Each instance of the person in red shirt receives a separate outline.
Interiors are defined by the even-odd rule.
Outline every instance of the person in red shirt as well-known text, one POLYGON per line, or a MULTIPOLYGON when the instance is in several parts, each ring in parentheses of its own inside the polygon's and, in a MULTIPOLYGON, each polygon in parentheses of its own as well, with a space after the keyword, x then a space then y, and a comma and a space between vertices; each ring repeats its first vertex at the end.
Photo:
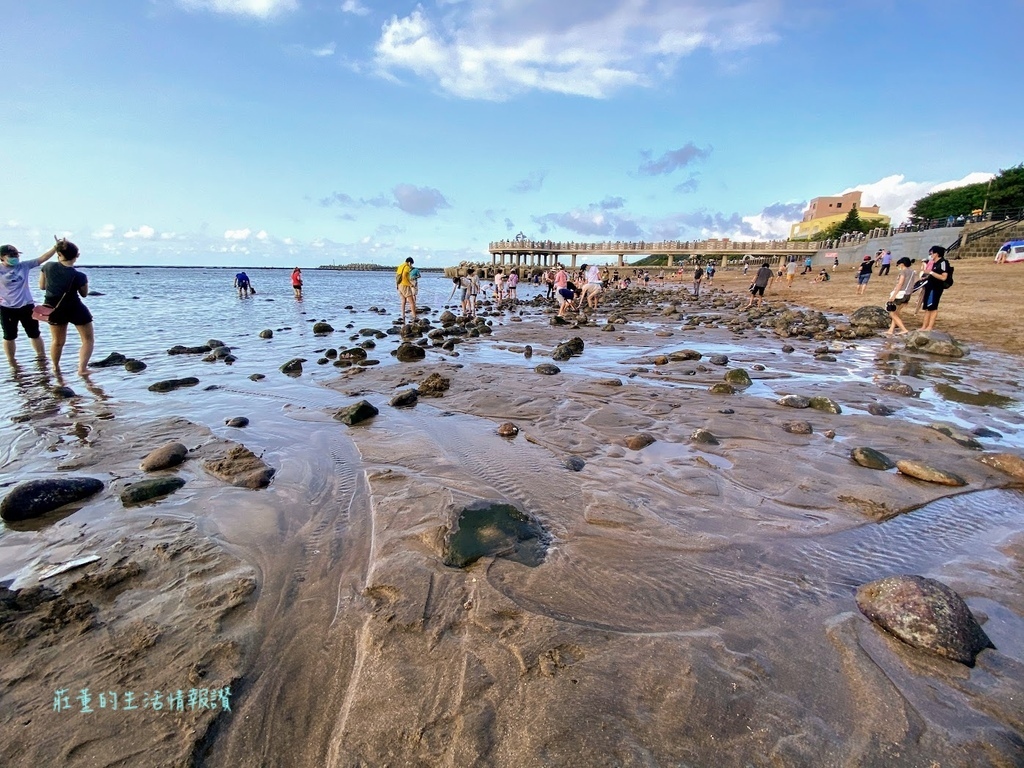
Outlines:
POLYGON ((303 284, 301 271, 299 267, 295 267, 291 274, 291 283, 297 300, 302 298, 302 288, 303 284))

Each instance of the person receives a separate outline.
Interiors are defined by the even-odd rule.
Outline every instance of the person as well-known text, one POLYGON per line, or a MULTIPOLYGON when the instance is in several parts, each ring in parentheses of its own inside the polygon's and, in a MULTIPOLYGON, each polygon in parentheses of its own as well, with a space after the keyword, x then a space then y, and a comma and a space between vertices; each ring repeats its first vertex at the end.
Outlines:
POLYGON ((559 305, 558 317, 564 317, 569 310, 576 311, 581 307, 584 295, 579 293, 575 284, 568 280, 565 287, 556 289, 556 299, 559 305), (574 302, 579 295, 579 306, 574 302))
POLYGON ((921 276, 928 279, 923 288, 922 308, 924 312, 921 331, 933 331, 939 304, 949 270, 949 264, 945 257, 945 247, 937 245, 930 247, 929 254, 930 260, 921 276))
POLYGON ((555 285, 554 281, 556 270, 550 267, 545 273, 546 293, 546 298, 551 299, 555 294, 555 285))
POLYGON ((713 282, 716 271, 715 265, 711 262, 708 262, 706 269, 706 275, 709 286, 713 282))
POLYGON ((814 281, 817 283, 830 281, 830 276, 826 268, 822 267, 814 281))
POLYGON ((519 283, 519 273, 513 269, 508 276, 507 282, 508 298, 514 302, 517 302, 517 287, 519 283))
POLYGON ((650 274, 648 270, 645 270, 643 274, 643 279, 645 288, 648 287, 650 278, 650 274))
POLYGON ((251 293, 255 293, 249 277, 244 271, 240 271, 235 277, 234 284, 238 291, 239 297, 247 296, 251 293))
POLYGON ((899 336, 908 332, 899 314, 903 306, 909 302, 913 290, 914 280, 914 272, 911 268, 914 261, 906 257, 901 257, 897 262, 898 270, 896 283, 889 297, 886 307, 891 319, 891 323, 886 335, 892 336, 899 327, 899 336))
POLYGON ((857 278, 858 286, 857 295, 863 295, 865 292, 872 273, 874 262, 871 256, 866 254, 863 258, 858 273, 857 278))
POLYGON ((495 273, 493 281, 494 287, 495 301, 500 302, 504 299, 505 293, 505 276, 502 269, 498 269, 495 273))
POLYGON ((584 299, 588 308, 596 310, 598 306, 599 297, 603 289, 600 272, 600 268, 595 264, 588 267, 584 264, 586 279, 586 283, 580 295, 581 301, 581 306, 584 299))
POLYGON ((882 255, 880 265, 879 274, 880 278, 884 274, 889 275, 892 259, 891 250, 886 249, 882 255))
POLYGON ((700 291, 700 285, 704 274, 704 270, 698 262, 694 270, 693 279, 693 288, 694 296, 699 297, 700 291))
POLYGON ((302 299, 302 292, 303 282, 300 268, 298 266, 293 269, 291 276, 291 282, 295 295, 295 299, 302 299))
POLYGON ((51 333, 50 357, 55 370, 59 373, 60 361, 66 340, 68 323, 75 325, 79 333, 81 341, 78 370, 79 375, 88 375, 88 365, 94 346, 93 316, 80 298, 88 295, 88 281, 86 276, 74 268, 80 253, 75 243, 65 240, 57 244, 57 261, 46 264, 41 268, 40 287, 45 291, 44 305, 54 308, 48 319, 51 333))
POLYGON ((39 321, 32 316, 35 305, 28 279, 30 270, 41 265, 53 257, 62 241, 55 238, 55 245, 35 259, 22 261, 20 257, 21 253, 15 246, 7 244, 0 247, 0 325, 2 325, 4 351, 11 366, 16 366, 15 350, 19 323, 23 329, 39 359, 45 359, 45 352, 40 334, 39 321))
POLYGON ((806 274, 812 272, 812 256, 806 256, 804 262, 804 268, 800 275, 806 274))
POLYGON ((791 288, 796 275, 796 269, 797 265, 796 258, 791 256, 787 264, 786 273, 787 287, 791 288))
POLYGON ((833 272, 837 271, 839 264, 839 258, 838 254, 836 254, 833 259, 833 272))
POLYGON ((478 269, 475 273, 471 271, 470 276, 471 279, 469 292, 470 316, 476 317, 478 308, 477 304, 479 294, 481 290, 481 278, 485 277, 485 273, 483 269, 478 269))
POLYGON ((1007 262, 1012 247, 1010 243, 1006 243, 998 251, 995 259, 995 263, 1003 264, 1007 262))
POLYGON ((400 299, 400 312, 402 325, 406 323, 406 311, 407 305, 411 310, 412 321, 417 321, 417 312, 415 298, 415 288, 412 281, 411 273, 413 269, 414 259, 408 256, 403 263, 396 269, 396 286, 400 299))
POLYGON ((756 296, 758 308, 762 305, 765 292, 770 285, 773 279, 773 273, 768 261, 766 260, 762 264, 755 276, 749 290, 751 294, 747 307, 748 308, 753 304, 756 296))
POLYGON ((554 288, 554 295, 559 307, 562 305, 561 296, 558 292, 560 290, 567 287, 569 279, 568 273, 563 265, 559 264, 557 270, 552 277, 552 284, 554 288))

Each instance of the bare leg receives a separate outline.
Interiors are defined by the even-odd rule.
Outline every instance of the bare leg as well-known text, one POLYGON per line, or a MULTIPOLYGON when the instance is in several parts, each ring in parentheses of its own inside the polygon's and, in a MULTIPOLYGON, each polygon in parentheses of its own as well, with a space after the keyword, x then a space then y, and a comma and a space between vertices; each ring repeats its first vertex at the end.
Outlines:
POLYGON ((67 329, 67 325, 50 325, 51 337, 50 355, 52 363, 55 369, 59 369, 60 360, 66 340, 67 329))
POLYGON ((37 358, 45 360, 45 351, 43 342, 40 336, 38 336, 29 340, 36 354, 37 358))
POLYGON ((83 375, 88 374, 88 363, 94 348, 94 328, 92 322, 77 326, 81 340, 81 345, 79 353, 79 359, 78 374, 83 375))
POLYGON ((10 340, 4 339, 3 344, 4 351, 11 366, 16 366, 15 349, 16 345, 14 340, 10 340))

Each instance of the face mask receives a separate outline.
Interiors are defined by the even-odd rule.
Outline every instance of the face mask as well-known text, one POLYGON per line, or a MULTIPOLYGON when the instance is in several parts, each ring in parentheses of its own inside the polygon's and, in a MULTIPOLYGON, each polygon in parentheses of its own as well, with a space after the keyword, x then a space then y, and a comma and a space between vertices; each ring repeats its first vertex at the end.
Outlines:
POLYGON ((20 259, 17 257, 6 257, 7 265, 11 267, 17 266, 20 262, 20 259))

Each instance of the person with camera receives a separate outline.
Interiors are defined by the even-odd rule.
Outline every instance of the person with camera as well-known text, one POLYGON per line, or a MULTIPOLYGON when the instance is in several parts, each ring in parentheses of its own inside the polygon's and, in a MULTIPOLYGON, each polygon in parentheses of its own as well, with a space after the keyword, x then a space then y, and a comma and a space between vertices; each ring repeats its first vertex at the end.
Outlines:
POLYGON ((945 247, 934 244, 929 251, 929 258, 921 277, 926 279, 923 290, 922 308, 924 312, 921 331, 933 331, 939 304, 943 291, 947 285, 947 278, 951 268, 945 256, 945 247))
POLYGON ((40 335, 39 321, 32 316, 35 306, 28 278, 30 270, 41 265, 53 256, 61 242, 55 237, 55 245, 36 259, 20 260, 21 253, 15 246, 7 244, 0 247, 0 324, 2 324, 4 351, 11 366, 16 366, 15 350, 19 324, 23 329, 39 359, 45 359, 45 351, 40 335))
POLYGON ((59 373, 61 355, 66 341, 68 323, 75 325, 80 335, 80 343, 78 373, 85 376, 88 372, 88 363, 94 347, 93 317, 80 298, 88 295, 88 281, 86 275, 74 268, 80 253, 76 244, 65 240, 57 243, 57 261, 42 266, 39 287, 45 291, 44 306, 51 309, 48 318, 51 334, 50 355, 55 371, 59 373))

